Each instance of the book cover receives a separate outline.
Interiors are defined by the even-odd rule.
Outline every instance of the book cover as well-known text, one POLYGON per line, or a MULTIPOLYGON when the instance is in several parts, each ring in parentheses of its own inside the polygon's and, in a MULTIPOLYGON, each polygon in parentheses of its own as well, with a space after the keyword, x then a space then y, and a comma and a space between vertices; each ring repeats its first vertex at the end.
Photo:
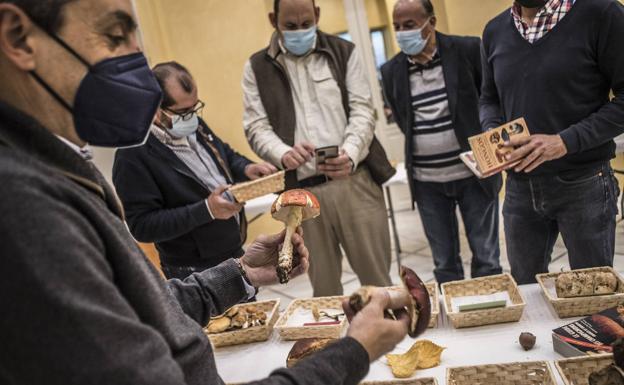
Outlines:
MULTIPOLYGON (((511 122, 478 135, 469 138, 469 143, 473 153, 473 157, 476 162, 478 171, 482 175, 479 177, 485 177, 493 175, 512 165, 504 159, 504 156, 513 151, 513 149, 503 147, 503 144, 512 137, 517 136, 528 137, 530 134, 524 118, 520 118, 511 122)), ((475 171, 469 166, 473 172, 475 171)))
POLYGON ((589 354, 612 353, 611 345, 617 338, 624 338, 624 306, 619 306, 611 308, 553 330, 553 343, 555 351, 567 357, 589 354))

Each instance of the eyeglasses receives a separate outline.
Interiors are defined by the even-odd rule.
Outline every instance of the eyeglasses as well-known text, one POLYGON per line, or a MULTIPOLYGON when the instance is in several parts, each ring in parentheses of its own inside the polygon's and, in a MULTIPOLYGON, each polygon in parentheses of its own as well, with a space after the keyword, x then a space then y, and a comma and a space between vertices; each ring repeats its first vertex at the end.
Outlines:
POLYGON ((166 108, 162 108, 164 112, 169 113, 168 116, 172 121, 172 123, 176 123, 180 121, 180 120, 184 121, 188 121, 192 118, 194 114, 200 115, 205 105, 200 99, 194 106, 189 109, 185 110, 184 112, 171 110, 166 108), (175 115, 170 117, 169 114, 175 115))

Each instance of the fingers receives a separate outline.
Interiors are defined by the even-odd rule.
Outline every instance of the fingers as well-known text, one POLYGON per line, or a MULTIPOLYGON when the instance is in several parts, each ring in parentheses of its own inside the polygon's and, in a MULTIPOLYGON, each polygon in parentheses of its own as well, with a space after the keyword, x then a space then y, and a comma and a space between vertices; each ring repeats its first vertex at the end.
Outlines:
POLYGON ((506 147, 514 147, 523 146, 531 142, 531 137, 524 137, 512 136, 509 140, 504 143, 505 148, 506 147))
POLYGON ((343 154, 339 156, 334 158, 330 158, 326 159, 325 163, 326 165, 339 166, 343 166, 346 164, 350 163, 350 158, 345 154, 343 154))
POLYGON ((538 167, 543 163, 547 161, 548 160, 543 153, 540 157, 539 157, 529 165, 526 167, 525 172, 528 173, 534 170, 538 167))
POLYGON ((307 161, 305 157, 305 153, 303 153, 303 154, 297 151, 291 151, 289 154, 289 155, 296 164, 299 165, 303 164, 307 161))
POLYGON ((314 152, 314 150, 310 151, 309 148, 304 147, 302 144, 297 144, 299 145, 295 145, 293 149, 294 149, 297 154, 303 159, 305 160, 301 162, 304 163, 311 160, 313 156, 314 152))
POLYGON ((513 162, 518 161, 524 158, 530 154, 534 149, 533 145, 529 143, 518 148, 505 156, 505 160, 509 162, 513 162))
POLYGON ((300 146, 309 153, 313 155, 316 149, 316 148, 312 143, 305 141, 304 141, 300 143, 300 146))
POLYGON ((278 169, 273 164, 269 163, 264 163, 264 164, 269 171, 269 175, 270 174, 278 172, 278 169))
POLYGON ((218 186, 213 192, 212 194, 217 195, 221 195, 230 187, 232 186, 228 185, 221 185, 223 186, 218 186))
POLYGON ((520 172, 524 170, 536 160, 541 157, 541 156, 544 152, 544 148, 539 148, 535 150, 534 150, 517 165, 514 170, 516 172, 520 172))

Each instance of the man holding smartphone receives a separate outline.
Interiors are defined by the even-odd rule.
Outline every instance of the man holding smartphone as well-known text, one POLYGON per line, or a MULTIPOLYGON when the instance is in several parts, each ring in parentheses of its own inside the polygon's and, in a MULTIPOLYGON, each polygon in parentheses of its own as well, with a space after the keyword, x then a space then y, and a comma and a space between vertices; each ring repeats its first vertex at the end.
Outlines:
POLYGON ((342 246, 353 269, 363 285, 385 286, 392 284, 389 276, 390 258, 390 239, 383 193, 380 185, 392 176, 395 171, 389 163, 382 147, 374 137, 374 116, 369 85, 363 65, 355 52, 353 44, 317 30, 320 11, 313 0, 276 0, 269 19, 276 30, 268 47, 253 55, 245 66, 243 85, 245 109, 244 124, 246 135, 253 150, 263 159, 291 171, 287 176, 287 188, 306 188, 317 196, 324 212, 318 219, 305 222, 303 226, 309 248, 314 259, 309 270, 315 296, 339 295, 344 292, 341 284, 342 262, 342 246))

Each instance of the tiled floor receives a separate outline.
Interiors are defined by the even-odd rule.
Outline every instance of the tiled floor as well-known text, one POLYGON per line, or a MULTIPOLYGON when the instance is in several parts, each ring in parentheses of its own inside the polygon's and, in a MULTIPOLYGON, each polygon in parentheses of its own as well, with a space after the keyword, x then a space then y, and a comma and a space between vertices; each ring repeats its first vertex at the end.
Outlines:
MULTIPOLYGON (((402 263, 415 270, 423 280, 428 281, 433 280, 433 263, 430 249, 422 229, 422 225, 417 211, 404 210, 395 214, 402 251, 402 263)), ((259 294, 258 299, 280 298, 283 309, 295 298, 304 298, 312 296, 312 288, 307 275, 295 279, 286 285, 279 285, 263 288, 259 294)), ((553 250, 553 259, 550 265, 550 271, 556 271, 569 269, 566 249, 560 237, 553 250)), ((616 252, 614 265, 617 271, 624 271, 624 222, 620 222, 617 227, 616 234, 616 252)), ((352 271, 345 258, 343 262, 343 272, 342 281, 345 294, 350 294, 360 286, 358 279, 352 271)), ((464 263, 466 274, 470 273, 470 253, 463 229, 460 229, 461 237, 461 253, 464 263)), ((506 252, 501 217, 501 264, 505 272, 509 272, 509 265, 506 252)), ((394 244, 393 247, 393 261, 391 271, 391 276, 394 283, 399 283, 397 263, 394 256, 394 244)))

